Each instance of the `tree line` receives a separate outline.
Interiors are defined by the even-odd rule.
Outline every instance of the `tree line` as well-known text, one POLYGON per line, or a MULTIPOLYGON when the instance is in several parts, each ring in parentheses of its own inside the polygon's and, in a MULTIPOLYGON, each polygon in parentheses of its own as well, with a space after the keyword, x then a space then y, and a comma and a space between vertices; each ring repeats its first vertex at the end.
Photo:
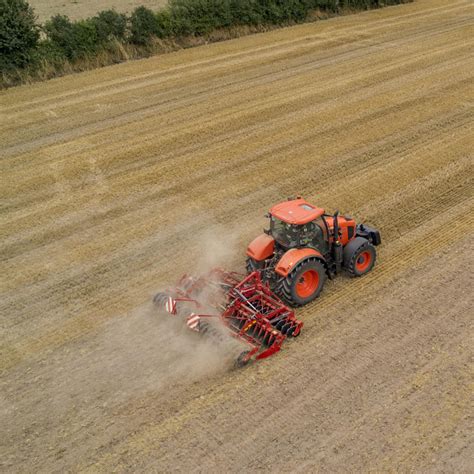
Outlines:
POLYGON ((336 13, 349 9, 371 9, 393 4, 404 3, 413 0, 170 0, 167 6, 155 12, 140 5, 129 16, 112 10, 102 11, 90 18, 72 21, 66 15, 56 15, 43 24, 39 24, 32 8, 26 0, 0 0, 0 66, 5 86, 10 82, 20 82, 35 75, 48 77, 67 72, 67 66, 83 64, 88 68, 126 59, 131 55, 126 53, 132 51, 131 57, 141 57, 151 54, 156 39, 166 40, 190 37, 203 37, 217 30, 243 26, 285 25, 304 22, 312 11, 319 10, 323 12, 336 13))

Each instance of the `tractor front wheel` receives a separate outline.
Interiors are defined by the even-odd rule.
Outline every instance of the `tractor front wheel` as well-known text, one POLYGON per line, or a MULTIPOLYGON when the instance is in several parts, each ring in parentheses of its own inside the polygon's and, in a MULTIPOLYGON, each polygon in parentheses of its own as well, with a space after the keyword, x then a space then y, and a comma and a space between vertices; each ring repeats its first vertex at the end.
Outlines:
POLYGON ((365 240, 362 244, 355 248, 351 249, 347 249, 345 257, 345 265, 346 269, 351 276, 356 277, 364 275, 372 270, 376 260, 376 251, 374 246, 369 241, 365 240))
POLYGON ((293 271, 288 274, 288 276, 281 281, 277 292, 288 304, 294 307, 304 305, 312 301, 319 296, 326 280, 326 272, 322 263, 318 260, 313 258, 304 261, 296 266, 293 271))

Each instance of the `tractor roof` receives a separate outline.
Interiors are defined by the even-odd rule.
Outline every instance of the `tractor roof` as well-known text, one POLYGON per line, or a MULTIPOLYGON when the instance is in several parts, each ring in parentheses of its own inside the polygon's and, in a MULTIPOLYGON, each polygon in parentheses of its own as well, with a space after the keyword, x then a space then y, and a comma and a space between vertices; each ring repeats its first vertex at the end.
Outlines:
POLYGON ((312 205, 305 200, 300 198, 297 199, 286 201, 273 206, 270 210, 271 215, 287 223, 300 225, 305 224, 319 217, 324 214, 324 209, 318 208, 312 205))

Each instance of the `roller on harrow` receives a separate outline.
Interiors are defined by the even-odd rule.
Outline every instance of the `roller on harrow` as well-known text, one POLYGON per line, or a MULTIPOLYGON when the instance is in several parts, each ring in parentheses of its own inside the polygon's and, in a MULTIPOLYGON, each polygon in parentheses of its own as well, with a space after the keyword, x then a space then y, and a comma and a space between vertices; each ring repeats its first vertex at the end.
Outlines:
POLYGON ((153 300, 157 306, 174 316, 182 318, 189 329, 205 337, 222 340, 226 333, 247 345, 247 349, 241 352, 236 361, 236 366, 243 366, 253 359, 262 359, 270 356, 279 351, 286 337, 297 337, 300 333, 303 323, 297 320, 293 311, 286 306, 270 289, 269 285, 261 280, 260 271, 252 272, 244 277, 238 273, 225 271, 221 269, 215 269, 205 275, 197 278, 184 275, 174 288, 156 294, 153 300))

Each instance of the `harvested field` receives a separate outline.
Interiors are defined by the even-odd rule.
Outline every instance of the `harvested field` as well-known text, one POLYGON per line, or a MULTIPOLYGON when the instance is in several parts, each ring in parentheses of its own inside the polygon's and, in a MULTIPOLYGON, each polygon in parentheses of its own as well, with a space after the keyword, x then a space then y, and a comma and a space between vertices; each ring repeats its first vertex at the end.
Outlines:
POLYGON ((473 9, 470 1, 420 0, 415 3, 294 27, 129 63, 1 92, 1 337, 0 462, 4 471, 172 471, 409 471, 471 472, 473 468, 472 404, 473 208, 472 177, 474 69, 473 9), (202 270, 216 263, 242 271, 246 243, 261 230, 268 206, 296 192, 331 211, 336 208, 381 229, 383 240, 376 269, 363 279, 342 278, 328 283, 320 299, 297 313, 306 323, 301 337, 286 344, 280 354, 240 371, 229 371, 221 353, 188 337, 169 321, 158 318, 149 302, 153 293, 185 272, 202 270))
POLYGON ((58 14, 65 15, 74 20, 85 18, 93 16, 100 11, 110 9, 114 9, 122 13, 129 13, 139 6, 145 6, 148 8, 156 10, 168 3, 167 0, 102 0, 98 2, 95 0, 29 0, 29 4, 33 7, 40 21, 43 22, 58 14))

